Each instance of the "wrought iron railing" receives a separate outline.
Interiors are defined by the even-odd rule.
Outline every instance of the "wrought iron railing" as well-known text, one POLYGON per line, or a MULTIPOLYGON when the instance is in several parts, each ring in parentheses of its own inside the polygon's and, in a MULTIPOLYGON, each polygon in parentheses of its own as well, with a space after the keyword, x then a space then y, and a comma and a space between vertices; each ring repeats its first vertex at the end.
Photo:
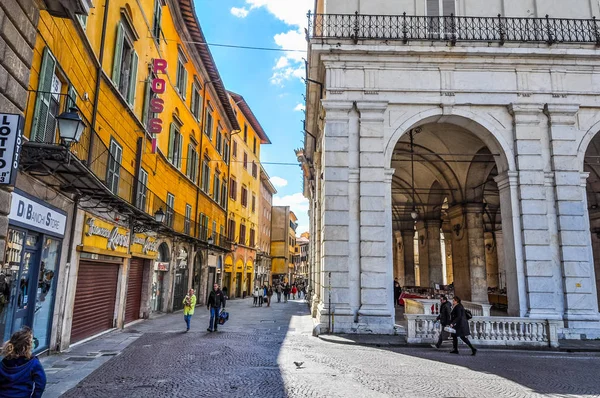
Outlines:
POLYGON ((355 41, 372 39, 387 40, 401 40, 405 43, 416 40, 447 41, 453 43, 475 41, 504 43, 508 42, 533 43, 590 43, 600 46, 600 28, 595 17, 591 19, 580 19, 542 18, 494 17, 434 16, 387 15, 337 14, 314 14, 308 13, 309 26, 307 39, 315 38, 324 39, 351 39, 355 41))

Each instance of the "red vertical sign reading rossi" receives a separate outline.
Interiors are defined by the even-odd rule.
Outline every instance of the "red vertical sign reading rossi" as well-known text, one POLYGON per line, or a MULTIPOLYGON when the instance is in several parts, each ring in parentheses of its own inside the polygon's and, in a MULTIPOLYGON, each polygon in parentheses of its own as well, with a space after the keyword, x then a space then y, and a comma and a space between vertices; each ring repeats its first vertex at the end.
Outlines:
MULTIPOLYGON (((152 93, 157 95, 165 93, 166 88, 166 81, 162 78, 158 77, 158 73, 166 74, 167 61, 163 59, 154 59, 152 66, 153 74, 157 76, 157 77, 152 79, 151 88, 152 93)), ((159 117, 154 117, 149 120, 148 131, 153 134, 152 143, 152 153, 156 153, 157 143, 156 138, 156 134, 160 134, 162 131, 162 119, 159 117)), ((164 109, 164 100, 160 98, 156 97, 151 99, 149 107, 149 111, 151 114, 160 114, 164 109)))

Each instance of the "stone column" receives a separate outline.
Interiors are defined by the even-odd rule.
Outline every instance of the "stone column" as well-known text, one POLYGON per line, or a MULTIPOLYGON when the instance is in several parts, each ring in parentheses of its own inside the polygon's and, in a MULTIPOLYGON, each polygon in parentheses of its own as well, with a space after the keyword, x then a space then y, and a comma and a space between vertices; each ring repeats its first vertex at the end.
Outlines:
POLYGON ((498 264, 498 275, 499 273, 498 282, 498 288, 506 288, 506 270, 504 254, 504 237, 501 230, 495 232, 496 247, 496 251, 498 264))
POLYGON ((593 257, 590 230, 590 222, 587 210, 586 182, 588 174, 579 172, 578 156, 578 136, 577 121, 578 105, 548 104, 545 109, 549 122, 550 149, 552 154, 552 174, 554 182, 556 203, 556 214, 558 218, 558 241, 561 265, 560 274, 564 288, 564 317, 567 327, 574 328, 600 327, 600 321, 596 291, 596 279, 593 272, 593 257))
POLYGON ((405 284, 401 286, 415 286, 415 279, 414 240, 415 231, 413 229, 401 231, 404 258, 405 284))
POLYGON ((469 249, 465 215, 462 206, 458 205, 453 207, 448 210, 448 214, 449 220, 452 230, 450 242, 452 247, 452 255, 453 275, 454 291, 456 295, 467 301, 471 300, 471 290, 469 260, 469 249))
POLYGON ((487 283, 489 287, 497 288, 499 283, 498 268, 498 254, 497 247, 493 232, 487 232, 484 234, 485 246, 485 255, 487 275, 487 283))
MULTIPOLYGON (((516 158, 519 169, 518 174, 518 193, 520 200, 521 222, 524 256, 524 273, 527 280, 525 296, 520 296, 527 309, 521 316, 560 319, 564 310, 562 283, 560 279, 560 255, 557 244, 557 229, 553 198, 552 180, 550 174, 550 153, 546 121, 541 104, 512 104, 509 109, 514 116, 516 158)), ((514 282, 509 280, 508 284, 514 282)))
POLYGON ((401 231, 394 231, 394 242, 395 246, 394 253, 394 278, 397 278, 400 286, 405 286, 406 282, 405 273, 405 265, 404 252, 405 250, 401 231))
POLYGON ((352 320, 352 311, 350 303, 351 290, 359 287, 349 285, 350 273, 354 272, 358 264, 357 259, 350 258, 349 239, 350 205, 349 190, 348 149, 351 102, 335 101, 323 101, 323 106, 326 112, 325 129, 322 141, 322 208, 320 209, 322 234, 322 244, 321 253, 324 296, 323 304, 320 309, 320 323, 326 327, 329 323, 331 311, 335 313, 335 327, 338 331, 338 321, 342 327, 352 320), (331 288, 331 303, 329 299, 329 284, 331 288))
POLYGON ((395 170, 384 164, 384 116, 388 102, 358 102, 357 107, 360 113, 360 251, 361 273, 361 304, 358 330, 384 334, 393 332, 394 311, 393 304, 393 279, 392 246, 391 180, 395 170))
POLYGON ((596 292, 598 301, 600 306, 600 211, 596 210, 590 212, 590 224, 591 235, 594 266, 596 281, 596 292))
POLYGON ((451 232, 446 232, 444 230, 445 253, 443 253, 446 257, 446 281, 448 285, 454 283, 454 270, 453 272, 454 267, 453 263, 452 246, 452 236, 451 232))
POLYGON ((417 238, 418 244, 419 266, 419 286, 424 287, 430 287, 431 285, 429 277, 429 252, 427 232, 427 227, 424 221, 420 221, 416 223, 417 238))
POLYGON ((443 274, 441 252, 441 234, 440 236, 441 221, 437 220, 425 220, 417 223, 417 229, 419 236, 419 259, 420 279, 422 287, 434 287, 434 284, 443 284, 443 274))

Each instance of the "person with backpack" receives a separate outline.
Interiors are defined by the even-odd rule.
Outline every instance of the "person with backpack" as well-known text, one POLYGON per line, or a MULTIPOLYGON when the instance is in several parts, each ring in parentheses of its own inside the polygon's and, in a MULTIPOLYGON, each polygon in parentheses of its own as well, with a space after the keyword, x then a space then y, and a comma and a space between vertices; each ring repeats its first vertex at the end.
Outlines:
POLYGON ((11 335, 10 340, 6 342, 2 348, 1 355, 4 357, 1 363, 0 370, 0 397, 31 397, 38 398, 42 396, 46 385, 46 376, 42 365, 37 357, 32 355, 33 341, 33 335, 32 330, 26 326, 11 335))
POLYGON ((454 305, 451 312, 451 316, 450 325, 455 331, 452 336, 453 338, 453 350, 449 353, 455 354, 459 354, 458 347, 458 337, 472 350, 472 355, 476 356, 477 350, 471 343, 468 338, 470 334, 470 329, 468 321, 471 316, 466 315, 471 313, 462 306, 460 297, 454 295, 453 302, 454 305))
POLYGON ((219 285, 216 282, 213 287, 213 291, 210 292, 207 302, 207 309, 210 310, 210 321, 209 326, 206 330, 210 332, 217 331, 218 326, 221 307, 224 309, 226 305, 226 298, 222 291, 219 289, 219 285))
POLYGON ((448 333, 444 329, 445 327, 450 325, 451 320, 451 316, 452 306, 445 295, 442 295, 440 299, 441 305, 439 310, 439 314, 436 320, 440 322, 441 326, 441 330, 437 344, 433 345, 434 347, 439 349, 441 346, 443 341, 448 338, 448 333))

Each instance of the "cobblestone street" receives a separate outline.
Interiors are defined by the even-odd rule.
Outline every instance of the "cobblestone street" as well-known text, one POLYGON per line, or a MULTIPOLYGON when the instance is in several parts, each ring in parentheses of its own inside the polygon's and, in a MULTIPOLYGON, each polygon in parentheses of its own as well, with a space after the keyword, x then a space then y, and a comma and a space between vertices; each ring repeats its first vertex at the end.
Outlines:
MULTIPOLYGON (((428 348, 395 347, 389 348, 334 344, 311 336, 311 321, 305 304, 300 302, 276 303, 271 307, 253 308, 249 299, 229 302, 230 321, 216 333, 207 333, 208 313, 199 306, 192 321, 192 330, 186 334, 182 314, 173 314, 137 324, 125 330, 98 339, 115 339, 114 335, 122 335, 134 340, 120 354, 112 356, 91 374, 63 396, 68 397, 251 397, 473 397, 600 396, 600 384, 597 377, 600 361, 598 354, 490 350, 482 349, 475 358, 465 350, 458 356, 448 354, 446 349, 438 351, 428 348), (294 362, 304 362, 299 368, 294 362)), ((53 382, 52 366, 65 366, 56 360, 70 355, 64 354, 44 360, 50 383, 53 382)), ((80 357, 86 355, 86 343, 77 348, 80 357)), ((98 341, 87 345, 97 344, 88 355, 98 354, 98 341)))

